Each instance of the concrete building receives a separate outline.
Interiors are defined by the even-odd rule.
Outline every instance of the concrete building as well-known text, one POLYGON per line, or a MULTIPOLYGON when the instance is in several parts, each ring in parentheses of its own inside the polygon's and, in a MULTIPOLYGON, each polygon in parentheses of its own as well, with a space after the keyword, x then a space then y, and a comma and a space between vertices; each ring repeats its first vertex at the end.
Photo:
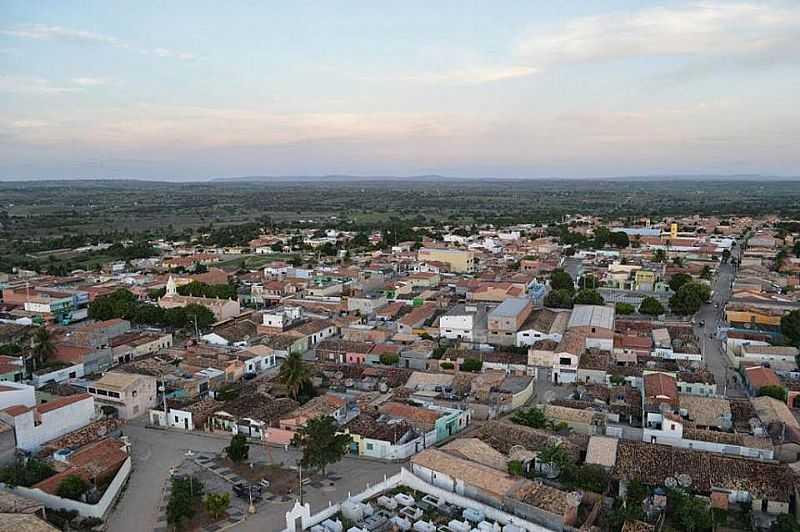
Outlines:
POLYGON ((0 411, 0 420, 14 429, 17 448, 31 452, 38 450, 41 445, 49 441, 81 428, 90 423, 95 416, 95 405, 93 397, 88 394, 84 393, 64 397, 51 402, 32 407, 21 405, 15 405, 0 411))
POLYGON ((439 333, 440 337, 454 340, 460 340, 468 342, 485 342, 487 337, 487 320, 488 316, 486 307, 478 304, 460 304, 453 307, 440 317, 439 322, 439 333))
POLYGON ((516 333, 525 322, 532 310, 532 301, 527 298, 510 298, 505 300, 488 314, 488 341, 493 344, 500 345, 514 345, 516 342, 516 333))
POLYGON ((157 397, 157 382, 155 377, 117 372, 108 372, 99 379, 88 386, 87 391, 95 397, 99 404, 116 408, 121 419, 132 419, 144 414, 156 405, 157 397))
POLYGON ((584 335, 586 342, 584 347, 595 348, 607 351, 612 351, 614 346, 614 332, 615 310, 613 306, 588 305, 575 305, 567 325, 567 330, 578 332, 584 335))
POLYGON ((477 264, 474 252, 465 250, 450 248, 422 248, 418 250, 417 257, 418 260, 428 262, 440 262, 448 264, 451 271, 457 273, 471 273, 477 270, 477 264))

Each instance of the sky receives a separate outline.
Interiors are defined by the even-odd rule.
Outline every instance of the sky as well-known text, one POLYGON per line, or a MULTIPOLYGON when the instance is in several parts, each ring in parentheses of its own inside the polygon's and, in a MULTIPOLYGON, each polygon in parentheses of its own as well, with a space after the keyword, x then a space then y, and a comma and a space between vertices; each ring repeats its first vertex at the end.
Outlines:
POLYGON ((58 1, 0 0, 0 179, 125 178, 188 180, 230 176, 353 175, 372 176, 439 175, 469 177, 578 177, 644 175, 729 174, 800 175, 800 1, 651 2, 626 0, 422 1, 202 1, 58 1))

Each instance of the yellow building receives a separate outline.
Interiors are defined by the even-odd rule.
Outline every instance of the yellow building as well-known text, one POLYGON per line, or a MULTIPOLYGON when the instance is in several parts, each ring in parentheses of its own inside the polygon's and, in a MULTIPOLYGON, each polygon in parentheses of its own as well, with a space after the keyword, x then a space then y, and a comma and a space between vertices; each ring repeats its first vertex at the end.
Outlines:
POLYGON ((417 257, 419 261, 427 261, 442 262, 448 264, 452 272, 459 273, 468 273, 476 271, 476 262, 474 253, 472 251, 449 248, 420 248, 417 257))

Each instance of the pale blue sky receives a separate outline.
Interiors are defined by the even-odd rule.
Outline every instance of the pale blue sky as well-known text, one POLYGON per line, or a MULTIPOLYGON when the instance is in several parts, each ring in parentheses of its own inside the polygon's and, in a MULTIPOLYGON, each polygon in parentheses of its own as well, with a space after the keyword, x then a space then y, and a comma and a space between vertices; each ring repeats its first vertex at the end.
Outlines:
POLYGON ((118 177, 184 179, 244 175, 409 175, 434 173, 455 176, 535 177, 718 173, 800 175, 800 2, 767 2, 523 1, 351 2, 56 1, 0 0, 0 178, 118 177))

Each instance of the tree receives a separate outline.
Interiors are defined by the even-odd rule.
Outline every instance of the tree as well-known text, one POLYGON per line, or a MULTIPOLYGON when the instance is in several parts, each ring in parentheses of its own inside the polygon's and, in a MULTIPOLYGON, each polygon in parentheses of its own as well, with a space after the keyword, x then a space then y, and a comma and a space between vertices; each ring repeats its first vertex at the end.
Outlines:
POLYGON ((559 290, 554 290, 547 294, 544 299, 544 306, 551 308, 572 308, 573 304, 572 299, 572 291, 567 289, 561 289, 559 290))
POLYGON ((586 288, 594 289, 598 287, 600 283, 595 275, 591 274, 587 274, 580 277, 578 281, 579 288, 583 289, 586 288))
POLYGON ((562 446, 557 444, 553 444, 546 447, 540 452, 536 458, 540 462, 552 466, 557 470, 558 474, 569 466, 572 462, 569 456, 562 446))
POLYGON ((683 267, 684 263, 684 262, 683 258, 679 256, 675 256, 672 261, 674 265, 675 265, 679 267, 683 267))
POLYGON ((629 315, 634 313, 636 309, 634 305, 626 303, 619 303, 615 304, 615 314, 622 315, 629 315))
POLYGON ((670 299, 670 307, 674 313, 684 315, 690 315, 696 313, 707 300, 710 296, 710 289, 707 285, 696 282, 690 282, 683 285, 670 299))
POLYGON ((668 510, 666 513, 672 525, 677 529, 692 532, 711 530, 712 526, 712 522, 711 513, 707 503, 697 497, 677 489, 670 489, 668 492, 668 510))
POLYGON ((525 410, 518 410, 511 416, 511 421, 518 424, 538 429, 545 428, 548 421, 544 413, 540 408, 534 407, 525 410))
POLYGON ((575 288, 573 279, 567 272, 562 269, 556 269, 551 273, 550 280, 550 286, 552 291, 564 290, 568 290, 570 294, 574 292, 575 288))
POLYGON ((523 465, 520 461, 516 460, 510 460, 507 465, 508 473, 513 476, 521 476, 524 474, 524 470, 523 465))
POLYGON ((290 354, 284 361, 279 369, 277 378, 280 383, 287 387, 289 394, 293 399, 297 400, 301 391, 310 380, 310 373, 307 366, 303 360, 301 354, 295 352, 290 354))
POLYGON ((230 505, 230 493, 210 493, 206 495, 203 501, 203 504, 206 511, 213 519, 218 519, 223 515, 224 515, 230 505))
POLYGON ((712 279, 713 273, 710 267, 711 266, 705 265, 702 270, 700 274, 700 278, 704 280, 708 280, 710 281, 712 279))
POLYGON ((795 310, 784 315, 781 319, 781 331, 784 337, 785 337, 794 345, 800 347, 800 310, 795 310))
POLYGON ((177 477, 172 479, 172 488, 169 500, 167 506, 167 522, 176 526, 180 526, 182 521, 190 519, 195 515, 194 503, 204 493, 204 486, 201 480, 191 477, 187 478, 177 477))
POLYGON ((474 358, 467 358, 461 365, 461 371, 472 372, 479 372, 482 368, 483 363, 480 359, 474 358))
POLYGON ((311 419, 296 433, 292 440, 292 444, 302 447, 302 457, 300 463, 302 467, 320 470, 325 476, 327 466, 337 462, 346 454, 352 442, 352 437, 348 434, 338 433, 338 427, 335 419, 330 416, 321 416, 311 419))
POLYGON ((247 442, 247 438, 242 434, 236 434, 232 436, 230 444, 224 449, 229 459, 235 463, 240 463, 248 459, 249 453, 249 445, 247 442))
POLYGON ((598 291, 591 289, 586 288, 578 291, 574 299, 573 304, 599 305, 604 305, 604 300, 598 291))
POLYGON ((759 388, 757 392, 757 396, 766 396, 774 398, 782 402, 785 402, 787 397, 787 392, 785 388, 779 385, 773 385, 766 385, 759 388))
POLYGON ((33 335, 33 342, 32 351, 34 363, 34 368, 43 365, 48 358, 55 354, 56 348, 51 332, 44 326, 40 326, 33 335))
POLYGON ((661 303, 656 299, 652 297, 648 296, 643 299, 640 305, 639 310, 640 313, 648 315, 657 316, 665 313, 665 309, 661 303))
POLYGON ((184 323, 184 327, 188 327, 190 328, 195 326, 200 330, 206 329, 217 321, 212 311, 207 306, 192 303, 183 307, 185 320, 184 323))
POLYGON ((617 232, 611 232, 609 235, 609 243, 615 247, 620 248, 627 248, 630 244, 630 240, 628 235, 625 232, 619 231, 617 232))
POLYGON ((692 281, 692 277, 685 273, 677 273, 670 278, 669 284, 670 288, 676 293, 683 285, 692 281))
POLYGON ((667 258, 666 253, 663 249, 658 249, 654 251, 653 259, 655 262, 662 263, 666 262, 667 258))
POLYGON ((399 355, 390 353, 384 353, 380 355, 380 360, 381 364, 389 366, 396 366, 399 361, 399 355))
POLYGON ((87 482, 77 475, 67 475, 60 483, 57 489, 57 495, 61 497, 76 500, 80 500, 84 493, 88 490, 89 486, 87 482))

